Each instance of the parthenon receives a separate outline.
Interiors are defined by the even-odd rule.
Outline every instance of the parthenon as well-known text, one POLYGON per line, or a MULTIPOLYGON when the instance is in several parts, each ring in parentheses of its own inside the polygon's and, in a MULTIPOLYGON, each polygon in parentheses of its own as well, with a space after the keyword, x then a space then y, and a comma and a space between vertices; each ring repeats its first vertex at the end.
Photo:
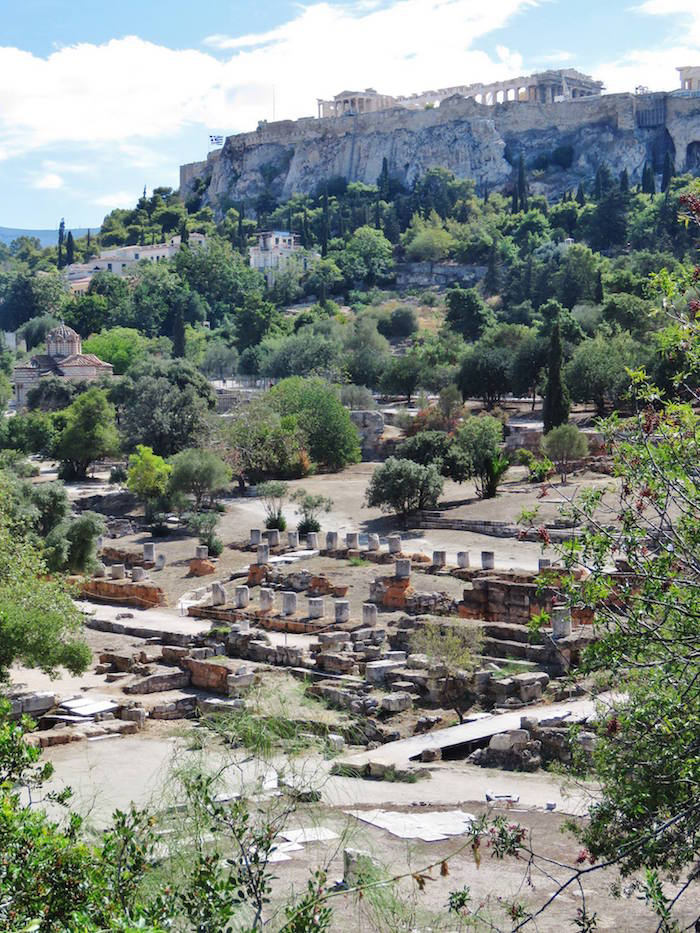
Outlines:
POLYGON ((478 83, 432 90, 409 96, 395 97, 381 94, 372 88, 361 91, 343 91, 331 100, 318 99, 318 118, 325 118, 381 111, 397 107, 412 110, 424 109, 437 106, 444 100, 455 95, 472 98, 478 103, 489 106, 510 101, 550 103, 601 95, 604 84, 574 69, 547 70, 546 71, 489 84, 478 83))

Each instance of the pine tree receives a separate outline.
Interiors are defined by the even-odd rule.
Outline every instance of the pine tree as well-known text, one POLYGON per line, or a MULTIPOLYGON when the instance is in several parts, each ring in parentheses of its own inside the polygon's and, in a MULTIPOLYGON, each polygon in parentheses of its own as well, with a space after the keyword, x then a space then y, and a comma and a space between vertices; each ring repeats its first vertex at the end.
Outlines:
POLYGON ((495 295, 499 293, 500 289, 500 275, 498 259, 498 251, 495 243, 493 243, 490 250, 489 254, 487 270, 484 280, 484 290, 487 295, 495 295))
POLYGON ((585 191, 583 183, 579 183, 576 195, 576 201, 580 207, 584 206, 586 202, 585 191))
POLYGON ((66 264, 71 265, 75 260, 75 244, 73 236, 71 231, 69 231, 66 240, 66 264))
POLYGON ((544 433, 546 434, 555 427, 567 422, 570 409, 570 401, 569 394, 562 377, 562 350, 560 328, 558 321, 552 327, 550 339, 548 362, 547 382, 543 406, 543 417, 544 433))
POLYGON ((521 152, 519 159, 518 168, 518 196, 521 210, 526 212, 528 209, 528 189, 523 156, 521 152))
POLYGON ((595 303, 599 305, 603 303, 604 299, 604 291, 602 279, 602 273, 600 269, 598 269, 597 276, 595 294, 595 303))
POLYGON ((661 191, 666 192, 675 173, 675 168, 671 154, 667 151, 665 156, 661 186, 661 191))
POLYGON ((620 182, 619 184, 621 192, 626 195, 629 193, 629 176, 626 168, 620 173, 620 182))
POLYGON ((65 236, 65 223, 64 218, 61 218, 58 231, 58 245, 57 266, 59 269, 63 267, 63 247, 65 236))
POLYGON ((179 302, 174 314, 173 327, 173 332, 172 336, 173 342, 173 348, 172 353, 174 358, 184 358, 186 350, 186 343, 184 315, 182 307, 179 302))

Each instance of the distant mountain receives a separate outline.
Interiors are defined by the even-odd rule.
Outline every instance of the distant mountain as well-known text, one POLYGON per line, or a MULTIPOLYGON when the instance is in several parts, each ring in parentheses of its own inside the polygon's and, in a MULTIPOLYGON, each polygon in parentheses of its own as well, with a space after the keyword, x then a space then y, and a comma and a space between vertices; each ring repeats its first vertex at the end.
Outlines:
MULTIPOLYGON (((40 242, 42 247, 56 245, 58 236, 58 229, 48 230, 35 230, 8 228, 0 226, 0 243, 9 245, 13 240, 21 236, 36 237, 40 242)), ((75 239, 87 235, 87 228, 74 229, 66 227, 66 235, 69 229, 71 229, 75 239)), ((97 232, 97 228, 93 228, 93 232, 97 232)))

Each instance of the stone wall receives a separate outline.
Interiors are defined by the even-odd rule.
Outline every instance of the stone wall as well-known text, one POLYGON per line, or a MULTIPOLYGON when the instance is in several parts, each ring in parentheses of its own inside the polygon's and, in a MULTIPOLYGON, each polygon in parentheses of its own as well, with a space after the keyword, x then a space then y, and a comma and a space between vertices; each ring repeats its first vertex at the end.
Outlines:
POLYGON ((109 580, 96 578, 89 580, 82 584, 81 589, 82 595, 102 601, 141 608, 151 608, 166 605, 165 592, 153 583, 147 581, 135 583, 129 580, 109 580))

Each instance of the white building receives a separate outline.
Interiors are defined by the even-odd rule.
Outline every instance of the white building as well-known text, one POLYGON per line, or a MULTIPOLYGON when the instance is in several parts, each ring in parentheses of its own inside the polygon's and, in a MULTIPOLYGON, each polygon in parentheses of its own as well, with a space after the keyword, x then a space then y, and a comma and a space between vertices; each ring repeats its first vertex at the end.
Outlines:
POLYGON ((297 264, 301 273, 305 272, 316 257, 316 254, 309 254, 300 246, 300 236, 284 231, 267 231, 256 234, 257 244, 249 248, 249 260, 251 267, 260 271, 265 275, 268 286, 272 285, 277 272, 286 268, 291 264, 297 264))
POLYGON ((83 354, 80 336, 70 327, 62 324, 47 334, 46 341, 46 354, 33 356, 27 363, 22 363, 14 367, 12 379, 14 387, 14 399, 18 408, 25 406, 27 392, 43 378, 54 376, 74 382, 93 381, 104 376, 112 377, 113 373, 112 365, 101 360, 93 354, 83 354))
MULTIPOLYGON (((64 268, 64 275, 73 294, 85 293, 94 274, 99 271, 109 271, 120 276, 131 273, 140 262, 157 262, 170 259, 182 248, 181 236, 177 235, 165 243, 144 246, 134 245, 109 249, 101 251, 99 256, 86 263, 74 263, 64 268)), ((200 247, 206 245, 206 238, 203 234, 190 233, 187 244, 191 247, 200 247)))

